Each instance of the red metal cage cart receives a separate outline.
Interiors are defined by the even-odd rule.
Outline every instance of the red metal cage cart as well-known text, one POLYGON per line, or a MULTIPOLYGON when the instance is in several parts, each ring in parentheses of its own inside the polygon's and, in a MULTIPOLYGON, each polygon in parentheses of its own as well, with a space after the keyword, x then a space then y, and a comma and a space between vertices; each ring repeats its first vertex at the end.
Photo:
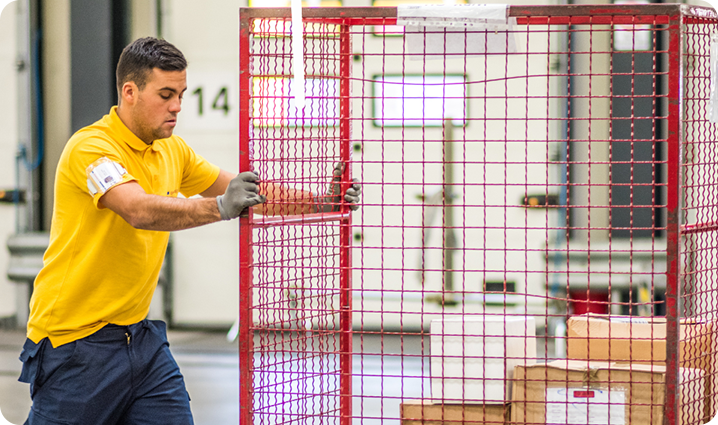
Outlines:
POLYGON ((287 188, 284 198, 268 201, 273 215, 240 218, 240 423, 261 424, 578 423, 702 424, 718 410, 715 333, 718 217, 718 134, 714 120, 718 17, 712 9, 675 5, 606 5, 598 6, 516 6, 482 11, 468 6, 458 15, 445 9, 359 8, 303 8, 304 87, 294 83, 291 9, 247 8, 240 9, 240 171, 257 170, 263 179, 287 188), (324 194, 336 162, 347 163, 340 183, 345 190, 355 176, 363 186, 361 208, 354 213, 343 203, 334 212, 290 214, 297 205, 311 201, 295 193, 324 194), (297 92, 305 93, 305 105, 297 109, 297 92))

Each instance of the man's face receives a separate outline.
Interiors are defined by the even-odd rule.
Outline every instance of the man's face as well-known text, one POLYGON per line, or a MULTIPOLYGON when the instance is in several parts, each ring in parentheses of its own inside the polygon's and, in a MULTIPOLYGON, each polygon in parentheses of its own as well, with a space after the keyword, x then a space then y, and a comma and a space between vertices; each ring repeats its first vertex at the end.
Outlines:
POLYGON ((187 88, 186 79, 186 71, 164 71, 154 67, 153 71, 149 73, 146 84, 143 90, 139 91, 138 98, 132 112, 134 125, 134 131, 137 136, 148 144, 155 140, 167 138, 171 136, 177 121, 177 116, 181 109, 182 97, 187 88))

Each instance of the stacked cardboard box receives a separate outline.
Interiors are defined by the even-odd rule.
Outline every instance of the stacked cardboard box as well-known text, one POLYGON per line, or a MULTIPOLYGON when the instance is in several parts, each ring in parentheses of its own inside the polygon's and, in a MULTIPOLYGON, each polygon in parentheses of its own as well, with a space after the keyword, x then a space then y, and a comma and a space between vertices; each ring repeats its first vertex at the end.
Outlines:
MULTIPOLYGON (((665 366, 560 360, 551 363, 526 366, 517 366, 514 375, 511 420, 512 425, 541 423, 556 424, 663 425, 665 398, 665 366)), ((679 413, 679 424, 701 423, 701 413, 703 409, 704 374, 701 369, 680 368, 680 377, 682 390, 681 409, 679 413)))
POLYGON ((433 403, 429 401, 409 401, 401 404, 401 411, 402 425, 503 425, 509 418, 510 404, 490 404, 486 405, 476 404, 470 404, 466 405, 458 404, 445 404, 433 403))
MULTIPOLYGON (((629 317, 594 315, 571 316, 567 324, 567 358, 574 360, 589 360, 615 362, 628 362, 632 364, 663 365, 666 359, 666 320, 662 317, 629 317)), ((713 337, 714 327, 713 322, 701 322, 685 319, 680 324, 680 349, 679 354, 680 366, 687 368, 697 368, 703 371, 705 378, 705 386, 704 421, 708 421, 715 416, 718 409, 718 377, 714 375, 718 370, 718 359, 716 341, 713 337)), ((681 394, 686 394, 685 389, 680 389, 681 394)))
MULTIPOLYGON (((571 317, 568 323, 567 353, 569 359, 545 364, 535 364, 536 349, 533 319, 504 317, 450 318, 434 321, 432 325, 431 368, 432 400, 401 404, 402 425, 495 424, 510 423, 514 425, 545 423, 554 424, 663 425, 666 396, 666 322, 664 318, 646 318, 592 315, 571 317), (502 402, 511 399, 511 409, 502 402)), ((683 320, 680 327, 680 352, 678 425, 699 424, 712 419, 718 409, 718 357, 713 323, 683 320)))
POLYGON ((455 403, 459 404, 474 403, 480 404, 491 403, 502 404, 511 399, 510 380, 515 366, 535 363, 536 353, 535 320, 528 316, 487 316, 449 317, 433 320, 431 326, 431 377, 432 399, 438 403, 455 403))
POLYGON ((433 320, 431 326, 431 377, 432 399, 402 403, 401 408, 402 425, 503 425, 508 421, 510 408, 510 382, 515 366, 535 363, 536 353, 535 320, 529 317, 496 315, 492 316, 468 316, 446 317, 433 320))

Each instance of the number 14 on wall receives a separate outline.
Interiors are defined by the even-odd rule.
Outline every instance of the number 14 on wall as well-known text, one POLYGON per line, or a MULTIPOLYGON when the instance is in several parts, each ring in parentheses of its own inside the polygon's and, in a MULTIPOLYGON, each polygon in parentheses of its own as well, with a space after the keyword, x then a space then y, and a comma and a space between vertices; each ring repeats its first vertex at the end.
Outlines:
MULTIPOLYGON (((230 111, 228 95, 228 86, 222 86, 216 96, 212 102, 212 110, 223 110, 225 115, 228 115, 229 111, 230 111)), ((198 97, 198 111, 199 118, 203 116, 205 107, 203 87, 199 85, 192 93, 198 97)))
POLYGON ((237 77, 235 73, 227 72, 192 72, 188 69, 187 78, 188 88, 183 97, 182 111, 178 121, 178 135, 183 130, 223 131, 236 129, 238 120, 237 107, 238 102, 237 77))

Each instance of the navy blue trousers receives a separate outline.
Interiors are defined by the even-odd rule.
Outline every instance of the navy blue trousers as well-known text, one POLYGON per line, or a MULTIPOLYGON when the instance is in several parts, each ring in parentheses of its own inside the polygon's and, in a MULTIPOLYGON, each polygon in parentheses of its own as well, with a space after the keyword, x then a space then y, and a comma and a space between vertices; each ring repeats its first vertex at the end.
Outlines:
POLYGON ((184 380, 170 351, 164 322, 146 320, 130 326, 109 325, 94 334, 82 339, 54 348, 46 337, 37 344, 27 339, 20 357, 23 367, 19 381, 29 383, 33 404, 25 425, 192 425, 193 421, 184 380))

